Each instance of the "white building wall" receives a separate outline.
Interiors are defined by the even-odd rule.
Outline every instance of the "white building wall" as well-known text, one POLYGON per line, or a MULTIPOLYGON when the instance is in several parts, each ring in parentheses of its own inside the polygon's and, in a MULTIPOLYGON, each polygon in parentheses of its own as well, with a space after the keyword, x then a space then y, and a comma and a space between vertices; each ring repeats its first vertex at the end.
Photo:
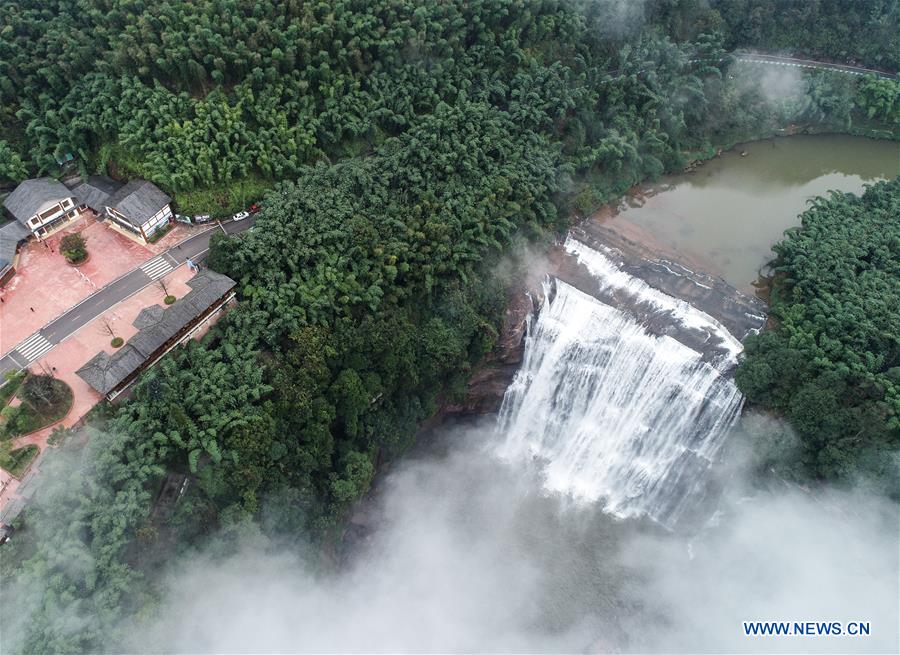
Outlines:
POLYGON ((70 213, 70 217, 74 215, 75 209, 74 198, 66 198, 54 206, 52 205, 30 218, 27 222, 28 228, 36 235, 43 227, 57 220, 67 213, 70 213), (50 214, 45 216, 40 215, 45 214, 51 210, 55 210, 50 214))
POLYGON ((127 229, 133 232, 139 233, 138 229, 128 221, 120 214, 110 207, 106 207, 106 214, 110 217, 116 222, 127 229))
POLYGON ((172 218, 172 214, 170 206, 166 205, 145 223, 141 226, 145 235, 150 236, 166 224, 172 218))

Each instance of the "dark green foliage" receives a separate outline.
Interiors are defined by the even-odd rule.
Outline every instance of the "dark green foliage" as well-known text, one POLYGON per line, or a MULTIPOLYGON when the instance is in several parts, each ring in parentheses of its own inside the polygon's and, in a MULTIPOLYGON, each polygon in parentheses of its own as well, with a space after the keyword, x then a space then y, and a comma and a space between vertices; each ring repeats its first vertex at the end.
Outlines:
MULTIPOLYGON (((237 180, 255 172, 267 179, 293 177, 310 161, 362 151, 388 134, 397 133, 444 101, 454 102, 460 93, 475 93, 485 99, 494 71, 502 72, 531 45, 543 49, 556 36, 574 44, 580 36, 575 15, 561 11, 559 3, 530 3, 527 9, 508 3, 471 3, 422 6, 415 2, 343 0, 321 4, 213 0, 202 3, 113 3, 103 9, 68 0, 50 3, 22 0, 2 4, 0 23, 8 26, 0 40, 2 123, 13 131, 24 131, 28 156, 39 169, 52 169, 54 154, 70 150, 100 165, 123 163, 133 173, 143 174, 175 192, 237 180)), ((554 47, 560 56, 572 56, 571 48, 554 47)))
POLYGON ((73 233, 63 237, 60 243, 60 251, 65 257, 68 262, 74 264, 80 263, 86 259, 88 254, 86 246, 86 240, 82 237, 80 233, 73 233))
POLYGON ((7 406, 2 409, 3 422, 0 426, 0 440, 29 433, 51 424, 65 416, 71 407, 73 396, 71 388, 64 382, 47 375, 28 375, 16 394, 22 402, 17 407, 7 406))
POLYGON ((711 0, 709 5, 724 22, 729 38, 729 45, 779 51, 840 62, 850 61, 890 71, 900 69, 900 31, 896 28, 900 22, 900 4, 895 0, 711 0))
POLYGON ((200 187, 187 191, 177 193, 178 208, 181 213, 189 215, 206 214, 211 214, 213 218, 222 218, 232 215, 238 211, 247 209, 250 204, 260 201, 270 187, 272 183, 255 175, 251 175, 238 181, 233 181, 222 184, 216 184, 210 187, 200 187))
POLYGON ((166 458, 168 444, 164 438, 128 431, 112 433, 89 430, 84 434, 66 439, 60 447, 61 454, 43 459, 42 472, 49 482, 40 489, 44 502, 35 508, 21 532, 23 540, 13 544, 13 551, 3 555, 4 579, 11 580, 7 562, 18 562, 16 587, 6 587, 17 597, 19 613, 3 612, 5 640, 9 648, 8 624, 20 621, 15 638, 22 652, 77 652, 96 651, 99 644, 109 637, 123 611, 123 595, 140 577, 122 558, 125 545, 137 526, 148 517, 153 496, 149 482, 165 472, 161 464, 166 458))
POLYGON ((37 414, 27 406, 5 406, 0 413, 0 440, 8 440, 13 437, 31 432, 38 425, 37 414))
POLYGON ((871 186, 862 197, 837 193, 815 200, 802 217, 802 228, 791 230, 785 240, 773 248, 777 256, 770 311, 778 326, 747 341, 744 359, 737 373, 737 383, 750 400, 786 412, 803 445, 801 469, 807 474, 826 479, 852 480, 859 473, 875 474, 896 494, 897 473, 892 454, 900 444, 900 243, 900 179, 871 186))
POLYGON ((17 371, 13 370, 6 372, 3 386, 0 386, 0 409, 6 406, 19 388, 27 375, 27 371, 17 371))
POLYGON ((0 140, 0 180, 9 180, 13 182, 19 182, 26 178, 28 173, 28 169, 19 153, 14 151, 6 141, 0 140))
POLYGON ((888 125, 900 126, 900 85, 886 79, 881 79, 870 75, 860 84, 858 94, 858 104, 870 119, 876 119, 888 125))
POLYGON ((0 443, 0 466, 13 475, 20 478, 39 452, 38 446, 31 444, 15 449, 11 449, 9 442, 4 441, 0 443))
POLYGON ((499 252, 517 228, 529 222, 546 225, 556 219, 556 210, 547 200, 556 190, 557 155, 546 141, 528 133, 520 134, 504 114, 477 103, 456 109, 444 106, 405 135, 383 146, 375 157, 349 160, 332 168, 322 165, 305 171, 297 184, 284 184, 269 197, 252 233, 231 242, 217 241, 214 263, 237 281, 252 310, 241 315, 244 320, 266 319, 266 330, 255 328, 270 342, 304 324, 329 324, 405 303, 413 298, 442 291, 448 283, 468 278, 486 254, 499 252))
POLYGON ((64 382, 48 375, 29 375, 18 392, 19 399, 42 411, 63 403, 71 396, 71 390, 64 382))
MULTIPOLYGON (((674 163, 688 138, 683 129, 695 129, 711 118, 734 122, 735 104, 719 61, 726 43, 781 46, 783 39, 840 41, 841 49, 820 48, 830 56, 853 57, 855 47, 879 53, 896 52, 897 4, 870 0, 865 11, 849 2, 794 3, 770 0, 764 9, 742 0, 713 3, 650 1, 636 4, 550 1, 438 3, 344 0, 326 3, 219 0, 192 2, 11 0, 0 5, 0 148, 0 178, 20 179, 26 174, 57 170, 55 155, 74 152, 83 168, 151 179, 176 196, 183 212, 224 214, 255 200, 272 181, 297 178, 307 165, 366 153, 446 106, 480 102, 503 110, 516 125, 563 141, 568 160, 580 171, 596 170, 633 183, 674 163), (833 26, 864 35, 847 37, 822 30, 833 26), (675 43, 660 36, 656 25, 666 27, 675 43), (782 20, 785 13, 797 14, 795 23, 782 20), (687 64, 690 58, 710 60, 708 64, 687 64)), ((621 190, 606 181, 586 195, 602 199, 621 190)), ((772 111, 744 112, 745 120, 764 120, 772 111)), ((880 116, 882 100, 865 106, 880 116)))
MULTIPOLYGON (((131 399, 96 410, 107 431, 63 441, 63 458, 50 457, 43 477, 60 483, 44 491, 15 548, 37 550, 24 564, 23 588, 39 590, 20 614, 30 619, 16 631, 26 652, 115 651, 119 618, 152 607, 152 589, 140 576, 155 573, 176 547, 189 548, 213 530, 232 534, 259 524, 268 532, 317 539, 335 529, 351 503, 366 491, 379 464, 400 454, 443 398, 452 398, 495 339, 505 300, 504 284, 491 271, 518 236, 535 237, 566 226, 573 201, 585 213, 644 179, 683 165, 684 154, 734 139, 766 135, 792 121, 844 130, 849 120, 888 121, 881 90, 816 76, 774 109, 754 75, 729 75, 721 17, 703 3, 641 2, 624 19, 608 3, 535 0, 424 3, 411 0, 308 2, 11 0, 0 4, 0 136, 0 154, 11 149, 35 172, 56 170, 55 153, 75 152, 85 168, 153 179, 184 202, 184 212, 223 212, 262 199, 254 230, 237 237, 213 236, 208 264, 236 279, 239 303, 201 343, 174 350, 136 384, 131 399), (153 500, 168 470, 191 476, 189 491, 169 519, 152 515, 153 500)), ((752 369, 758 394, 782 398, 772 381, 783 371, 772 363, 752 369)), ((814 422, 821 398, 801 396, 797 416, 814 422)), ((0 175, 16 179, 22 168, 12 155, 0 175)))
POLYGON ((272 389, 263 381, 263 369, 259 366, 256 353, 242 345, 227 344, 220 348, 205 348, 192 341, 174 358, 165 359, 135 390, 134 399, 119 412, 114 424, 116 429, 153 436, 167 456, 180 458, 180 465, 201 476, 202 484, 208 485, 208 493, 212 498, 252 497, 260 483, 258 471, 254 474, 252 461, 239 455, 237 448, 229 448, 229 440, 248 439, 264 440, 270 421, 260 400, 272 389), (228 480, 211 479, 209 471, 224 461, 230 462, 232 471, 228 480))
POLYGON ((155 243, 158 241, 170 231, 173 225, 174 224, 170 223, 158 229, 151 235, 147 238, 147 243, 155 243))

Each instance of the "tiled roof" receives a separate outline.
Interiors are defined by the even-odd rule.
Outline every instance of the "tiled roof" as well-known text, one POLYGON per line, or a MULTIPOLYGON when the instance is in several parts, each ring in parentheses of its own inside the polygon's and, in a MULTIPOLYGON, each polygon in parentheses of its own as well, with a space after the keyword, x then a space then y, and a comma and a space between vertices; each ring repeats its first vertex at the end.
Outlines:
POLYGON ((114 209, 136 227, 140 227, 164 207, 171 202, 171 198, 164 193, 154 184, 145 180, 132 180, 109 197, 105 204, 114 209))
POLYGON ((95 211, 100 212, 108 203, 110 196, 114 194, 123 187, 123 184, 105 176, 90 176, 87 181, 79 184, 72 189, 72 193, 76 196, 80 204, 86 205, 95 211))
POLYGON ((111 392, 141 367, 167 343, 203 314, 235 286, 235 282, 224 275, 205 269, 192 278, 187 284, 193 289, 182 298, 160 312, 151 308, 144 309, 135 320, 136 325, 140 322, 141 328, 127 343, 111 356, 105 352, 100 352, 76 372, 83 379, 103 396, 111 392))
POLYGON ((75 372, 92 387, 103 395, 107 394, 144 364, 146 358, 130 345, 126 344, 122 347, 112 356, 102 350, 82 367, 75 372))
POLYGON ((3 204, 14 217, 24 224, 43 207, 48 204, 72 197, 73 193, 60 182, 49 177, 26 180, 19 184, 14 191, 8 195, 3 204))
POLYGON ((141 310, 141 311, 132 323, 134 327, 141 329, 152 326, 160 321, 165 310, 164 306, 156 305, 152 305, 141 310))
POLYGON ((11 267, 15 255, 18 242, 29 237, 31 233, 28 229, 18 222, 12 221, 0 228, 0 274, 5 273, 11 267))

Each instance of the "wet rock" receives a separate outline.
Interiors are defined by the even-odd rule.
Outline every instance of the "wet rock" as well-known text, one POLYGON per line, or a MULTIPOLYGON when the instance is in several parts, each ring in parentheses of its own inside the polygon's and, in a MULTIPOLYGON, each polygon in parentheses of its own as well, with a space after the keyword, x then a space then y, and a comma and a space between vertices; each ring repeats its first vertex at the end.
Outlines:
POLYGON ((519 289, 512 296, 508 305, 497 344, 477 368, 468 381, 465 398, 462 402, 445 404, 440 412, 445 415, 482 415, 496 412, 499 408, 507 387, 518 369, 523 357, 528 322, 533 318, 536 308, 540 306, 540 291, 533 289, 519 289))
MULTIPOLYGON (((572 230, 573 236, 592 248, 603 251, 615 261, 624 271, 666 294, 685 301, 716 319, 732 334, 742 342, 748 335, 759 330, 765 322, 767 309, 764 302, 758 298, 739 292, 722 279, 698 269, 695 262, 682 262, 675 253, 661 252, 636 241, 596 221, 589 220, 572 230)), ((570 281, 565 275, 559 275, 563 280, 570 281)), ((578 288, 588 293, 592 293, 589 289, 578 288)))
MULTIPOLYGON (((550 247, 538 270, 529 275, 529 281, 512 290, 498 343, 474 371, 469 380, 463 400, 443 403, 440 410, 423 428, 423 433, 451 424, 461 424, 498 411, 507 388, 512 381, 523 359, 527 327, 544 302, 543 291, 538 282, 547 275, 563 280, 577 289, 616 307, 624 308, 639 319, 647 331, 653 334, 670 336, 712 360, 721 355, 723 345, 706 332, 676 327, 657 308, 643 305, 620 290, 601 292, 596 278, 577 258, 566 251, 562 242, 550 247)), ((663 249, 654 243, 646 244, 610 228, 597 220, 589 219, 570 231, 573 237, 612 258, 620 269, 668 295, 686 302, 716 319, 739 340, 760 329, 766 320, 766 305, 760 299, 738 292, 723 280, 699 270, 696 262, 663 249)))

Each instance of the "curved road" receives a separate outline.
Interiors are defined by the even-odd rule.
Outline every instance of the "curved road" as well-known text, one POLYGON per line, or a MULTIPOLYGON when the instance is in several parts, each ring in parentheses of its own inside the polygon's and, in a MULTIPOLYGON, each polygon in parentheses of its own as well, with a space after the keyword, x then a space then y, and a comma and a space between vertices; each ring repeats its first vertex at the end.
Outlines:
POLYGON ((15 348, 0 359, 0 376, 11 370, 19 370, 27 367, 86 324, 179 266, 184 264, 188 257, 198 261, 208 251, 211 235, 221 229, 231 235, 248 229, 254 224, 254 216, 239 222, 229 221, 188 238, 103 287, 64 313, 18 344, 15 348))
MULTIPOLYGON (((707 58, 690 59, 687 63, 719 63, 727 61, 732 61, 736 63, 746 63, 825 70, 859 76, 872 75, 887 79, 898 79, 898 74, 862 67, 798 58, 787 56, 756 53, 738 50, 730 53, 725 57, 717 59, 707 58)), ((619 69, 608 72, 610 76, 601 83, 607 83, 634 74, 640 75, 646 73, 646 69, 625 74, 619 69)))
POLYGON ((897 75, 878 70, 855 66, 838 64, 785 56, 764 54, 739 51, 735 51, 731 56, 737 62, 752 63, 835 71, 859 76, 866 75, 873 75, 888 79, 897 79, 897 75))

